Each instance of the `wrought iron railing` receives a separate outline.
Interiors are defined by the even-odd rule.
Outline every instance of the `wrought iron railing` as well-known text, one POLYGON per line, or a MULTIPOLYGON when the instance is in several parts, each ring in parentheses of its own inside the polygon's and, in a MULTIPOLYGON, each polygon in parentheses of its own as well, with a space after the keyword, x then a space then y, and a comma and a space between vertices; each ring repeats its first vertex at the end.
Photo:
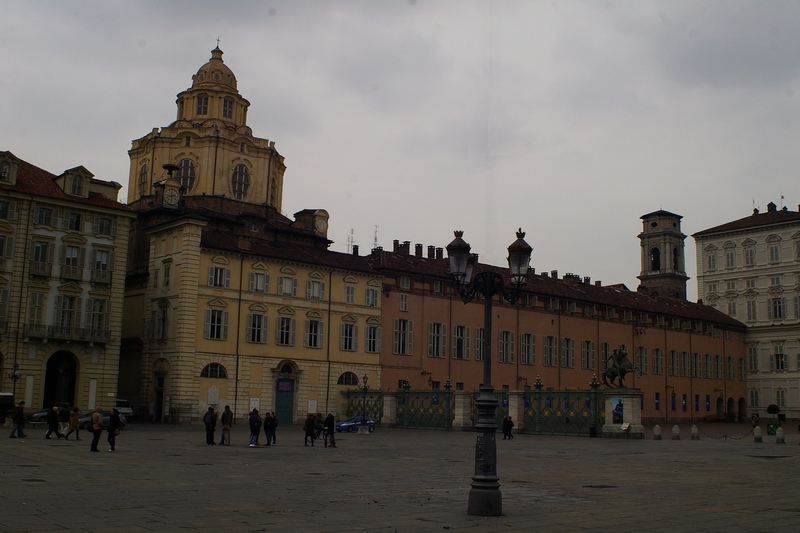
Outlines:
POLYGON ((350 417, 362 415, 366 412, 366 416, 371 417, 376 425, 380 425, 381 419, 383 415, 383 393, 380 391, 367 391, 366 396, 363 391, 353 390, 347 391, 347 404, 345 416, 350 417))
POLYGON ((90 280, 95 283, 100 283, 107 284, 111 283, 112 272, 107 270, 101 270, 93 269, 91 272, 92 279, 90 280))
POLYGON ((589 436, 593 434, 599 435, 604 422, 603 403, 603 395, 597 390, 533 390, 526 392, 524 397, 525 407, 524 432, 535 434, 572 435, 589 436))
POLYGON ((75 341, 106 343, 109 341, 109 329, 97 329, 66 326, 48 325, 33 323, 29 323, 24 326, 24 335, 29 338, 57 339, 75 341))
POLYGON ((65 279, 78 280, 82 280, 83 268, 78 266, 66 265, 61 265, 61 278, 65 279))
POLYGON ((453 391, 445 390, 422 390, 418 391, 404 390, 397 390, 396 395, 396 427, 436 429, 448 429, 452 427, 455 416, 455 404, 453 391))

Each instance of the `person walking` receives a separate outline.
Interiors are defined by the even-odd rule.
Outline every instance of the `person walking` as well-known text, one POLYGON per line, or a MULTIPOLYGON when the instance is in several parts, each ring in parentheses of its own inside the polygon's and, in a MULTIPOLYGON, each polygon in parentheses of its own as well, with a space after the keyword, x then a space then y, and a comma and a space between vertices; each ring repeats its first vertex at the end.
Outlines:
POLYGON ((107 440, 110 446, 109 452, 115 452, 115 448, 116 436, 120 434, 120 430, 121 424, 119 411, 115 408, 112 408, 111 411, 110 418, 108 426, 108 435, 107 440))
POLYGON ((508 426, 507 434, 509 439, 514 439, 514 434, 513 436, 512 430, 514 426, 514 424, 511 416, 507 416, 508 420, 507 422, 508 426))
POLYGON ((505 415, 502 420, 502 424, 503 440, 507 440, 509 431, 508 424, 508 420, 509 416, 505 415))
POLYGON ((80 430, 79 425, 80 411, 78 407, 74 407, 70 413, 69 424, 69 431, 65 435, 65 439, 68 440, 69 436, 75 431, 77 441, 80 441, 79 430, 80 430))
POLYGON ((259 434, 262 426, 262 420, 258 412, 258 409, 254 408, 249 416, 250 438, 249 447, 256 447, 258 443, 259 434))
POLYGON ((102 410, 100 406, 97 406, 91 417, 91 425, 93 437, 90 447, 90 452, 99 452, 98 445, 102 432, 103 428, 102 417, 102 410))
POLYGON ((270 446, 274 438, 275 425, 275 421, 273 416, 271 412, 267 411, 264 418, 263 425, 266 441, 265 446, 270 446))
POLYGON ((314 414, 309 413, 305 422, 304 427, 305 436, 304 441, 305 446, 308 446, 308 442, 310 438, 312 448, 314 446, 316 427, 316 423, 314 414))
POLYGON ((276 431, 279 424, 279 421, 275 413, 276 412, 271 412, 271 414, 273 421, 272 441, 272 445, 276 445, 276 431))
POLYGON ((224 445, 230 445, 230 430, 233 420, 233 413, 231 410, 229 405, 226 405, 222 414, 221 417, 222 430, 221 435, 221 440, 219 444, 224 445))
POLYGON ((45 435, 45 439, 51 439, 50 434, 55 433, 58 439, 63 438, 63 434, 60 432, 59 427, 60 420, 59 417, 59 407, 53 406, 47 415, 48 430, 45 435))
POLYGON ((316 439, 321 439, 324 428, 324 420, 321 413, 317 413, 315 416, 315 435, 316 439))
POLYGON ((59 421, 60 425, 60 431, 62 434, 66 434, 69 428, 70 415, 71 411, 69 403, 65 402, 58 410, 59 421))
POLYGON ((215 445, 214 436, 217 418, 217 416, 214 411, 213 407, 209 406, 207 411, 203 418, 206 430, 206 445, 215 445))
POLYGON ((324 443, 325 447, 328 447, 328 441, 330 441, 330 447, 336 448, 334 436, 335 432, 335 419, 333 414, 329 413, 326 418, 324 422, 324 443))
POLYGON ((15 438, 18 436, 22 438, 28 437, 24 432, 24 426, 25 420, 24 411, 25 401, 21 399, 18 404, 14 408, 12 416, 12 424, 11 432, 9 436, 11 438, 15 438), (14 435, 16 431, 17 435, 14 435))

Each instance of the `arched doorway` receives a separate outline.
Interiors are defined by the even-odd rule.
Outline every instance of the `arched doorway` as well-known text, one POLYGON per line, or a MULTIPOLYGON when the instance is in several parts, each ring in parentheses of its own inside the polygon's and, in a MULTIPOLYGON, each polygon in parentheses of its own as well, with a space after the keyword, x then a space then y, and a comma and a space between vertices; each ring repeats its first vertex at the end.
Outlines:
POLYGON ((716 416, 719 420, 720 419, 724 418, 724 401, 722 397, 721 396, 717 398, 716 405, 716 416))
POLYGON ((736 407, 734 399, 730 397, 727 402, 727 419, 732 422, 736 421, 736 407))
POLYGON ((53 354, 48 360, 46 368, 45 382, 42 408, 48 408, 54 406, 60 406, 65 403, 74 406, 76 385, 77 369, 77 361, 75 357, 71 352, 65 351, 60 351, 53 354))
POLYGON ((287 360, 283 360, 273 371, 276 378, 276 384, 274 408, 275 414, 280 424, 292 424, 294 421, 294 399, 299 371, 297 366, 293 361, 287 360))
POLYGON ((746 419, 746 404, 745 399, 740 397, 738 401, 738 421, 743 423, 746 419))

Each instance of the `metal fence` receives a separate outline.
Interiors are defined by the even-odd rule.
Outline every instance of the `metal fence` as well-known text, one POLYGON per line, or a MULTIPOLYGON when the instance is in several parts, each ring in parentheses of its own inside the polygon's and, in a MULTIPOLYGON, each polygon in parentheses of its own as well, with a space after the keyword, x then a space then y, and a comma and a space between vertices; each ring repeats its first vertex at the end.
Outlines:
POLYGON ((450 391, 442 390, 423 390, 419 391, 403 390, 398 390, 396 394, 397 403, 396 410, 396 427, 431 429, 448 429, 452 428, 455 412, 454 394, 450 391))
POLYGON ((596 390, 534 390, 525 392, 524 401, 524 433, 560 435, 589 436, 593 434, 600 436, 604 422, 604 402, 602 394, 596 390))
POLYGON ((365 395, 362 391, 352 390, 347 392, 347 404, 345 414, 348 418, 350 417, 362 415, 366 413, 366 416, 371 417, 376 425, 380 425, 383 414, 383 395, 381 391, 368 391, 365 395))

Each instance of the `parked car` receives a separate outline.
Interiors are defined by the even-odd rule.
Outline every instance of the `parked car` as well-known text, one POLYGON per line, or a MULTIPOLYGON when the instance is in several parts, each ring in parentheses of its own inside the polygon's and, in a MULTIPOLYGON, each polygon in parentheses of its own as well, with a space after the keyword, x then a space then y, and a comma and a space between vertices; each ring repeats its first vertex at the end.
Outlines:
MULTIPOLYGON (((335 427, 337 432, 343 432, 341 431, 352 432, 358 431, 362 421, 363 416, 356 416, 336 423, 335 427)), ((375 429, 375 425, 374 420, 370 417, 366 417, 366 423, 371 434, 375 429)))
POLYGON ((116 408, 121 415, 125 416, 127 421, 132 421, 134 417, 134 413, 132 407, 128 401, 124 399, 116 399, 116 408))
MULTIPOLYGON (((91 417, 92 413, 79 418, 79 427, 84 430, 90 431, 92 430, 91 417)), ((101 414, 102 418, 102 422, 104 429, 107 428, 108 424, 110 420, 110 411, 102 411, 101 414)), ((124 415, 120 414, 120 429, 124 428, 126 424, 126 419, 124 415)))
POLYGON ((47 415, 50 409, 47 409, 39 411, 27 415, 27 421, 32 423, 37 422, 46 422, 47 415))

